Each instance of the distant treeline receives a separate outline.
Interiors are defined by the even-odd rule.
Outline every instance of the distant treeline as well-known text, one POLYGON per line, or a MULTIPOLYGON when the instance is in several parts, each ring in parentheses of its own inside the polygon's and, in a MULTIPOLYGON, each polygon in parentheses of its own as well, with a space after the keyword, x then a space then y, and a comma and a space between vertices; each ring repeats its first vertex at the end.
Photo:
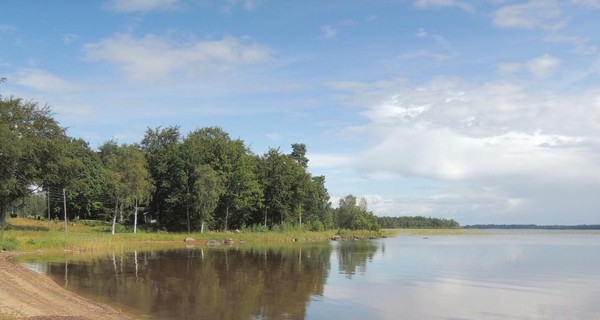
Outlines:
POLYGON ((460 224, 454 220, 450 219, 435 218, 419 216, 405 216, 401 217, 378 217, 378 221, 381 228, 394 229, 402 228, 425 229, 439 229, 460 228, 460 224))
POLYGON ((479 224, 480 225, 470 225, 462 227, 468 229, 530 229, 553 230, 600 230, 600 225, 546 225, 524 224, 487 224, 483 225, 479 224))

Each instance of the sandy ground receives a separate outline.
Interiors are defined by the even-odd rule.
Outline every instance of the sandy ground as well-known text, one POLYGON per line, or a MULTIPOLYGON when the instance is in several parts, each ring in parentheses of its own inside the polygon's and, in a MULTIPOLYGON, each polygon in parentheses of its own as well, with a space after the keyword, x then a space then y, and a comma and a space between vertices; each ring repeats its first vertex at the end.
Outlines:
POLYGON ((76 320, 87 319, 91 320, 100 319, 132 319, 110 307, 84 298, 63 289, 47 277, 10 262, 11 254, 0 251, 0 317, 8 315, 17 319, 23 318, 30 319, 62 319, 76 320))

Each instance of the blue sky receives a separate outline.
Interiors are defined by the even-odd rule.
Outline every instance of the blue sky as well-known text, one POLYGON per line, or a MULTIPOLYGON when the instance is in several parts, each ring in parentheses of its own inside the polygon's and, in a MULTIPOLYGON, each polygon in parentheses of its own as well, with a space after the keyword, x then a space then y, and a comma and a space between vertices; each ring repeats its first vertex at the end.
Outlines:
POLYGON ((467 0, 284 1, 266 0, 123 0, 89 1, 3 0, 0 15, 0 75, 8 79, 0 89, 3 94, 33 99, 51 106, 70 136, 85 138, 93 147, 111 138, 127 143, 140 141, 147 127, 179 125, 183 133, 205 126, 221 126, 235 138, 242 138, 258 155, 275 146, 288 153, 291 143, 300 142, 307 144, 312 174, 324 174, 333 202, 350 193, 367 198, 370 209, 379 215, 423 215, 457 219, 461 224, 488 223, 589 224, 600 221, 600 0, 471 1, 467 0))

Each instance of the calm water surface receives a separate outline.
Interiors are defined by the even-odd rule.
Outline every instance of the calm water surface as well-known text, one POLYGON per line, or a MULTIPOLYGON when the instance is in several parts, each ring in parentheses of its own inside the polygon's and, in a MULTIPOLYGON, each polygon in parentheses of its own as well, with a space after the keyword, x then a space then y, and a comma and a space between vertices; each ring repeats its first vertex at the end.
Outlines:
POLYGON ((28 262, 29 266, 47 274, 63 287, 90 298, 111 304, 140 318, 153 319, 588 319, 600 319, 600 234, 563 234, 554 232, 532 234, 514 233, 467 236, 431 236, 427 238, 408 236, 368 241, 350 241, 262 248, 248 246, 186 249, 133 253, 121 256, 111 255, 86 262, 28 262))

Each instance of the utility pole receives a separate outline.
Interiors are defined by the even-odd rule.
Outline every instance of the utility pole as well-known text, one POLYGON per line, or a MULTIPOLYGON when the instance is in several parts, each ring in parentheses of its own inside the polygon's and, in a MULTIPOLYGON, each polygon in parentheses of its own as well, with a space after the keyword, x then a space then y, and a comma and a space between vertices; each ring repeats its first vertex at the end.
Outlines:
POLYGON ((67 215, 66 198, 66 189, 63 189, 63 195, 64 213, 64 222, 65 236, 67 233, 67 215))

